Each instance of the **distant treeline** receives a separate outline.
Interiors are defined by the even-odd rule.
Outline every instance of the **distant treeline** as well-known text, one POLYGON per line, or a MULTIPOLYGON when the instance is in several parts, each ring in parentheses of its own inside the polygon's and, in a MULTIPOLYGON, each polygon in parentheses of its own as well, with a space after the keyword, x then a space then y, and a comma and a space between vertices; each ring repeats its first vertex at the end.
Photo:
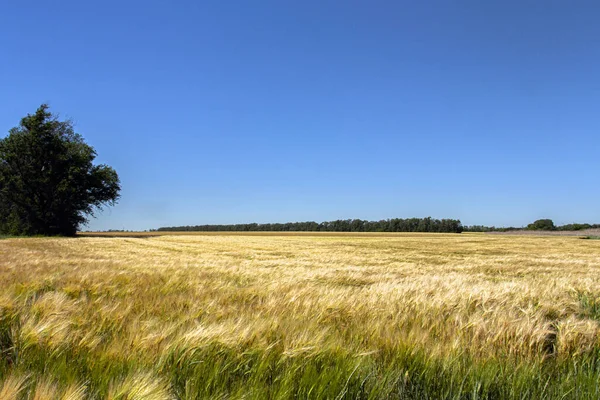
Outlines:
POLYGON ((541 219, 527 225, 527 227, 501 227, 477 225, 463 227, 463 231, 468 232, 503 232, 517 230, 532 230, 555 231, 575 231, 589 229, 600 229, 600 224, 578 223, 574 223, 557 226, 554 223, 551 219, 541 219))
POLYGON ((514 230, 523 230, 526 228, 520 227, 498 227, 492 226, 476 225, 473 225, 469 226, 464 226, 463 229, 464 232, 504 232, 514 230))
POLYGON ((556 230, 563 231, 572 231, 588 229, 600 229, 600 224, 590 224, 586 223, 582 224, 578 223, 574 223, 572 224, 568 224, 560 226, 557 227, 556 230))
POLYGON ((157 231, 311 231, 334 232, 426 232, 449 233, 460 233, 464 230, 460 220, 450 219, 435 219, 428 217, 426 218, 416 218, 402 219, 396 218, 377 221, 371 221, 356 219, 352 219, 329 221, 318 223, 313 221, 303 222, 273 223, 261 224, 257 223, 224 225, 204 225, 169 227, 161 227, 157 231))

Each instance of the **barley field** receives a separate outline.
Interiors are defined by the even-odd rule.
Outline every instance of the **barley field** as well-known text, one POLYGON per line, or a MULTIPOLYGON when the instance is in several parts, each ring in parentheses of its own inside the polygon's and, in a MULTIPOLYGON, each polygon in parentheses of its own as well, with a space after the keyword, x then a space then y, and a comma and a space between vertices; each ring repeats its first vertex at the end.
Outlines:
POLYGON ((340 234, 336 235, 222 234, 143 236, 134 237, 10 238, 0 240, 0 399, 128 399, 477 399, 600 398, 600 240, 585 240, 575 237, 508 236, 476 234, 340 234))

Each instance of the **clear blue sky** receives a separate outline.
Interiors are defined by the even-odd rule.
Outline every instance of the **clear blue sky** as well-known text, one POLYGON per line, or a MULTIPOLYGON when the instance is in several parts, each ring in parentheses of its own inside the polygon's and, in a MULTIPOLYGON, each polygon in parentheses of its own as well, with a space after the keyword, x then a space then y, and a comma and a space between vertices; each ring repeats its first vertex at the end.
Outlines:
POLYGON ((561 223, 579 221, 600 222, 600 4, 596 1, 273 1, 58 1, 15 1, 2 4, 0 31, 0 131, 2 135, 45 101, 53 111, 74 119, 77 129, 98 152, 98 160, 116 168, 123 186, 120 204, 98 216, 88 229, 146 229, 169 225, 251 222, 320 221, 342 218, 437 217, 460 218, 465 224, 522 225, 543 216, 561 223))

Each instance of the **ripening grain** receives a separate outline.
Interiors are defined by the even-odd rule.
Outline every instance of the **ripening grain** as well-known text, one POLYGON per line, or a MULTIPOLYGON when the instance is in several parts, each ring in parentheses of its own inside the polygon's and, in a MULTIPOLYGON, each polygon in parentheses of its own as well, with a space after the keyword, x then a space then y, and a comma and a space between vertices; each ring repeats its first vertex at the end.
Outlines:
POLYGON ((191 235, 136 238, 0 239, 0 391, 2 398, 59 399, 334 398, 574 398, 599 397, 600 249, 600 241, 565 237, 527 237, 429 234, 309 236, 305 235, 191 235))

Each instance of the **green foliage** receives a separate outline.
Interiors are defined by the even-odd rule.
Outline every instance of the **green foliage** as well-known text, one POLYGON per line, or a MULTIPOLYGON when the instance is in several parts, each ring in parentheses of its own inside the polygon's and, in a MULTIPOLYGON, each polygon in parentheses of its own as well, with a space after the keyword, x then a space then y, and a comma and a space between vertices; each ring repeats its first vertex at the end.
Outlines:
POLYGON ((595 293, 587 291, 578 291, 577 294, 580 306, 581 314, 584 317, 591 318, 600 321, 600 297, 595 293))
POLYGON ((74 235, 80 225, 87 222, 87 216, 93 216, 95 211, 105 206, 114 205, 119 197, 120 185, 117 173, 110 166, 93 164, 96 154, 95 150, 84 142, 83 138, 73 130, 71 121, 60 121, 48 111, 48 105, 41 105, 33 115, 28 115, 22 119, 19 126, 10 130, 8 136, 0 140, 0 233, 14 235, 74 235))
POLYGON ((595 226, 588 223, 570 223, 572 224, 568 224, 557 227, 557 230, 562 231, 575 231, 594 228, 595 226))
POLYGON ((465 232, 497 232, 516 231, 525 229, 530 230, 546 230, 569 231, 577 231, 591 229, 600 229, 600 224, 579 223, 575 223, 567 224, 561 226, 557 226, 553 229, 532 228, 532 227, 540 222, 538 221, 550 221, 552 225, 546 223, 548 222, 541 223, 544 225, 553 226, 552 220, 539 220, 531 224, 529 224, 527 228, 509 227, 501 227, 478 225, 466 226, 462 227, 465 232))
POLYGON ((318 223, 313 221, 303 222, 273 223, 259 224, 255 223, 245 224, 219 225, 208 225, 165 227, 159 228, 158 231, 311 231, 334 232, 428 232, 451 233, 461 233, 463 229, 460 220, 448 219, 435 219, 429 217, 425 218, 416 218, 402 219, 398 218, 376 221, 370 221, 357 219, 353 219, 329 221, 318 223))
MULTIPOLYGON (((53 351, 38 344, 23 350, 18 342, 14 359, 0 359, 0 385, 11 373, 31 377, 30 384, 48 375, 62 387, 74 382, 86 382, 87 399, 109 398, 130 399, 138 398, 181 399, 393 399, 405 400, 428 399, 569 399, 597 398, 600 394, 597 356, 589 355, 577 358, 525 360, 518 357, 484 361, 459 353, 451 357, 434 357, 421 350, 398 345, 391 354, 356 355, 342 348, 329 348, 294 357, 285 354, 280 344, 265 349, 254 347, 235 348, 216 341, 189 352, 166 351, 157 363, 151 364, 136 356, 112 356, 83 349, 66 348, 61 351, 53 351), (169 392, 152 397, 135 394, 152 391, 155 382, 165 382, 169 392), (131 380, 132 376, 146 376, 154 378, 133 380, 139 387, 123 384, 115 394, 115 383, 131 380)), ((16 322, 0 325, 0 330, 17 332, 19 328, 16 322)))
POLYGON ((540 230, 549 231, 556 230, 556 227, 551 219, 539 219, 532 223, 527 226, 528 231, 529 230, 540 230))

